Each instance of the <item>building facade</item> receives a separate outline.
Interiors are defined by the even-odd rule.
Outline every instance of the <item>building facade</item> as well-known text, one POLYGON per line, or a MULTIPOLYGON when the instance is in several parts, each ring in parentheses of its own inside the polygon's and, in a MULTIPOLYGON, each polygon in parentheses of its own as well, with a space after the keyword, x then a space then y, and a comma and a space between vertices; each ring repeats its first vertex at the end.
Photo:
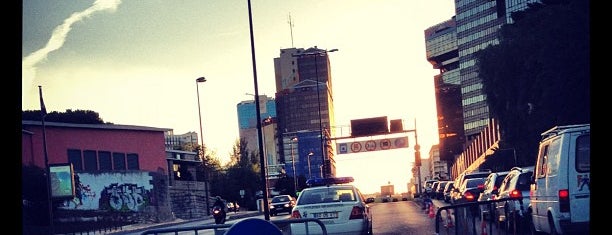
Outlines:
POLYGON ((456 15, 449 20, 435 25, 425 30, 425 38, 427 50, 427 59, 435 69, 440 69, 440 74, 435 76, 436 98, 440 139, 440 158, 449 161, 451 178, 466 170, 477 169, 484 158, 485 153, 495 146, 499 137, 498 124, 491 118, 482 79, 478 75, 478 70, 476 63, 475 52, 485 48, 499 43, 497 32, 503 25, 512 23, 511 14, 527 8, 529 3, 540 2, 536 0, 464 0, 455 2, 456 15))
MULTIPOLYGON (((278 124, 279 133, 283 136, 288 136, 284 133, 292 133, 304 131, 316 131, 319 141, 319 145, 307 150, 299 149, 299 151, 312 152, 318 160, 313 160, 322 166, 324 176, 334 175, 335 169, 334 151, 330 139, 335 135, 332 127, 334 123, 333 94, 330 65, 328 51, 314 47, 309 49, 293 48, 281 49, 279 57, 274 58, 276 85, 276 97, 278 124)), ((287 159, 291 157, 284 154, 291 152, 283 149, 289 145, 290 137, 279 139, 281 159, 287 159)))
MULTIPOLYGON (((54 206, 51 214, 57 229, 70 228, 62 225, 69 221, 77 221, 81 222, 114 220, 117 225, 121 224, 170 221, 176 218, 188 219, 199 218, 208 214, 205 198, 208 188, 203 178, 203 172, 198 172, 197 168, 202 162, 195 152, 166 149, 166 133, 172 133, 171 129, 128 125, 102 124, 80 124, 51 122, 29 121, 23 120, 22 125, 22 168, 26 171, 33 169, 45 170, 47 166, 69 166, 73 170, 69 175, 52 173, 51 184, 58 187, 68 180, 72 181, 72 193, 59 197, 51 195, 54 206)), ((26 205, 36 205, 35 198, 24 197, 24 202, 29 201, 26 205)), ((30 184, 46 184, 46 182, 38 182, 22 181, 25 189, 30 184)), ((31 208, 38 213, 45 210, 41 208, 31 208)))

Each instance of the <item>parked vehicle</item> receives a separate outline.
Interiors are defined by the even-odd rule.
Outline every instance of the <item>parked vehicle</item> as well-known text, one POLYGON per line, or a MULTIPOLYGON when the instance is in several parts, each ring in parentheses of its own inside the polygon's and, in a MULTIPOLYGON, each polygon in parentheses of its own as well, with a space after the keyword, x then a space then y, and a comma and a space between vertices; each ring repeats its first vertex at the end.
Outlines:
MULTIPOLYGON (((489 201, 497 199, 498 193, 498 189, 506 175, 508 175, 509 171, 502 171, 500 172, 494 172, 490 173, 485 180, 483 190, 479 196, 477 201, 482 202, 489 201)), ((496 218, 496 215, 490 216, 491 212, 495 211, 494 205, 491 203, 486 204, 479 204, 481 216, 481 220, 487 220, 491 218, 496 218)))
POLYGON ((554 127, 542 133, 542 139, 539 144, 539 148, 534 175, 530 190, 531 196, 531 205, 530 209, 533 227, 533 232, 543 232, 551 234, 563 234, 572 233, 589 234, 590 230, 590 124, 579 124, 554 127))
POLYGON ((433 198, 437 199, 442 200, 444 199, 444 189, 447 183, 452 181, 439 181, 439 183, 435 190, 434 189, 435 197, 433 198))
POLYGON ((280 213, 286 213, 290 214, 296 203, 294 198, 292 196, 288 195, 280 195, 273 197, 271 201, 269 206, 270 216, 275 216, 279 214, 280 213))
POLYGON ((470 178, 465 180, 464 180, 463 184, 457 189, 459 193, 455 194, 455 197, 453 198, 454 204, 464 203, 469 202, 475 202, 478 198, 484 186, 485 178, 470 178))
POLYGON ((464 179, 475 178, 485 178, 492 172, 488 171, 479 171, 475 172, 464 172, 459 175, 455 180, 454 183, 454 188, 451 192, 451 204, 454 204, 453 198, 456 198, 457 196, 460 192, 458 189, 463 183, 464 179))
MULTIPOLYGON (((427 196, 431 197, 433 189, 433 184, 439 180, 427 180, 424 182, 423 189, 424 189, 422 193, 427 195, 427 196)), ((419 195, 422 196, 424 195, 419 195)))
POLYGON ((503 180, 499 188, 497 200, 506 199, 510 199, 495 202, 496 211, 495 212, 497 220, 501 226, 509 231, 527 231, 528 227, 524 225, 529 224, 527 219, 529 215, 528 211, 528 207, 530 203, 530 180, 533 174, 534 166, 529 167, 513 167, 503 180))
POLYGON ((444 201, 448 203, 450 203, 451 199, 451 192, 453 191, 454 187, 454 181, 450 181, 450 182, 446 184, 443 194, 444 194, 444 201))

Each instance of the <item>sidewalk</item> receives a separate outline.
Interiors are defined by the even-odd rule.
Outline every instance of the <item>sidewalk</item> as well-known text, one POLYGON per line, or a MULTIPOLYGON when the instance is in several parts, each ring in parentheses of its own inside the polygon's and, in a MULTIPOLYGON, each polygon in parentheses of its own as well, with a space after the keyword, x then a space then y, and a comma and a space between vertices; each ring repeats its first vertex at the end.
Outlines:
MULTIPOLYGON (((214 223, 214 219, 210 216, 207 216, 200 219, 190 219, 192 220, 177 219, 170 221, 157 223, 135 224, 123 226, 121 230, 107 233, 102 233, 100 234, 117 235, 124 235, 130 233, 136 233, 144 231, 150 229, 161 228, 169 226, 179 225, 194 222, 210 223, 214 223)), ((242 218, 258 216, 263 214, 262 212, 254 211, 240 211, 236 213, 230 212, 227 215, 227 222, 233 220, 242 218)))

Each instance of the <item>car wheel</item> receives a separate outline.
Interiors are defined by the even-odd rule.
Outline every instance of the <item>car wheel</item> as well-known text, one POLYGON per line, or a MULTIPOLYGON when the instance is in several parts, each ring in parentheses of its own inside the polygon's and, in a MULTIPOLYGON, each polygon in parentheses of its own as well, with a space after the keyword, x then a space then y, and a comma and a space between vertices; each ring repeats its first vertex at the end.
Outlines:
POLYGON ((529 225, 529 234, 534 235, 541 235, 545 234, 542 232, 538 232, 535 228, 535 224, 534 226, 533 219, 531 213, 529 213, 526 218, 527 224, 528 227, 529 225))
POLYGON ((555 225, 554 227, 554 222, 551 215, 549 214, 548 213, 548 218, 550 230, 550 235, 556 235, 560 234, 556 231, 555 225))

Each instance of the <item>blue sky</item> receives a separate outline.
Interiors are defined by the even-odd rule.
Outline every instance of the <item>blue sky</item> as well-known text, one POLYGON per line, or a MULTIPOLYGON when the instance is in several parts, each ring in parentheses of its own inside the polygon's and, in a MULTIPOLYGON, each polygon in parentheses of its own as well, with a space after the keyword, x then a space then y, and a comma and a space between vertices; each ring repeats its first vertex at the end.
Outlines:
MULTIPOLYGON (((237 105, 240 101, 252 99, 247 93, 255 94, 247 1, 223 0, 125 0, 71 1, 45 0, 23 0, 22 83, 22 110, 40 110, 37 86, 42 86, 47 111, 90 110, 97 111, 105 121, 117 124, 139 125, 173 129, 178 134, 193 131, 199 132, 198 110, 195 79, 204 75, 208 81, 199 85, 204 142, 222 161, 227 159, 232 146, 238 137, 237 105)), ((336 122, 336 126, 348 126, 352 119, 386 116, 390 119, 404 119, 406 129, 413 129, 416 120, 422 156, 427 156, 431 145, 438 143, 433 82, 433 75, 438 73, 426 60, 424 34, 426 28, 449 19, 454 15, 454 0, 353 0, 349 1, 331 0, 267 0, 251 2, 259 95, 275 96, 273 57, 278 57, 280 49, 293 47, 304 48, 339 49, 330 55, 336 122), (290 16, 294 27, 288 24, 290 16)), ((410 135, 410 149, 385 151, 368 156, 356 154, 338 159, 338 174, 352 175, 365 186, 363 191, 379 190, 378 186, 390 181, 403 189, 409 177, 413 153, 414 136, 410 135), (375 177, 358 177, 364 166, 381 162, 381 172, 394 172, 375 177)))

